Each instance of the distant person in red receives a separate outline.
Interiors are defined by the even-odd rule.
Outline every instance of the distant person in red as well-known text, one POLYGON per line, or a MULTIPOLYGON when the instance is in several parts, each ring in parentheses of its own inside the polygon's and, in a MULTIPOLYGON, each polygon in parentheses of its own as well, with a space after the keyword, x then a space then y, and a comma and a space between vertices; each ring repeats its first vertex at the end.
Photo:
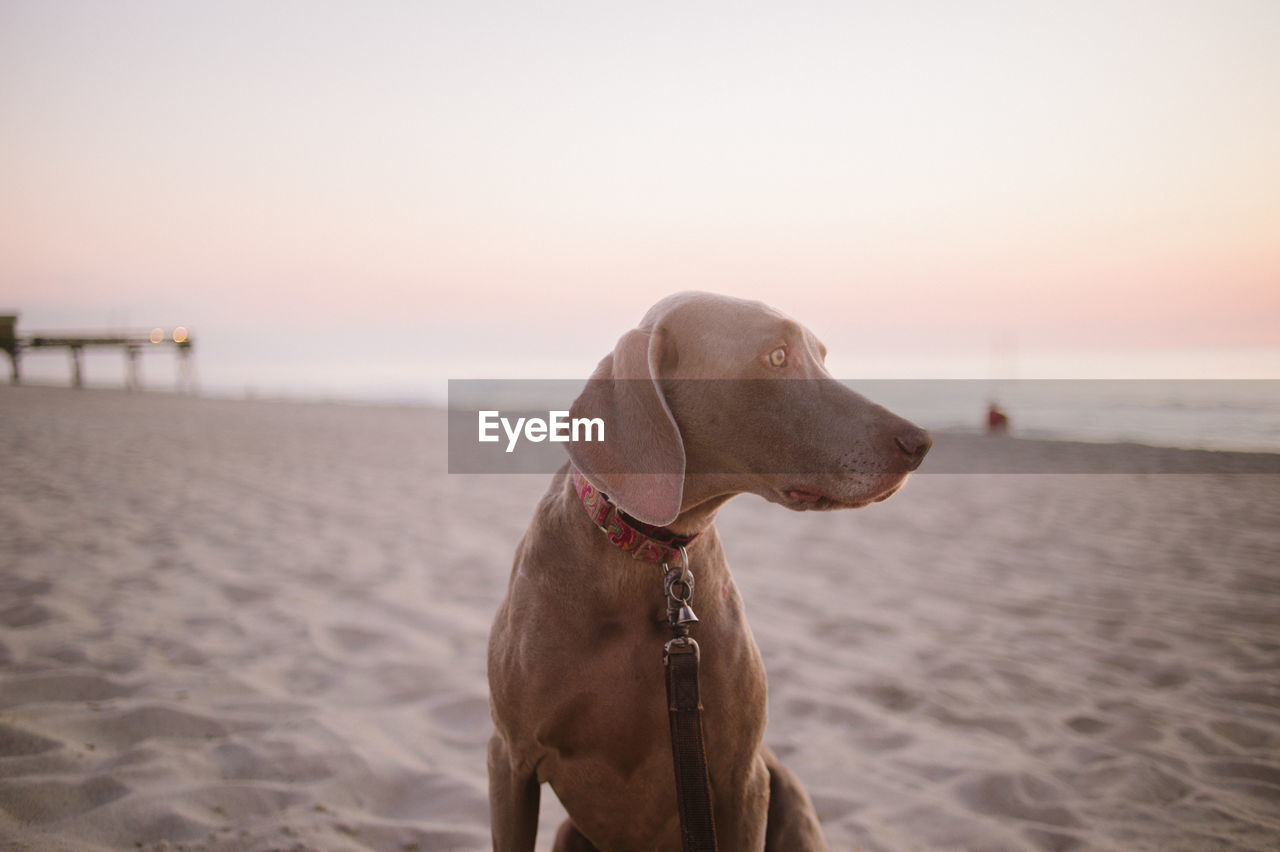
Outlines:
POLYGON ((1008 432, 1009 426, 1009 418, 994 401, 989 404, 987 420, 987 430, 988 434, 1003 434, 1008 432))

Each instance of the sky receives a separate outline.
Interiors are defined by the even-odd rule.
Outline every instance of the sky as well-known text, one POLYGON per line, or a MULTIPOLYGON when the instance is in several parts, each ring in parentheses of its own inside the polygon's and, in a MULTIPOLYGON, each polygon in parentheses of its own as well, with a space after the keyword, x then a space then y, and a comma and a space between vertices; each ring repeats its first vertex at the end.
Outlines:
MULTIPOLYGON (((19 330, 191 327, 199 378, 207 389, 409 395, 452 378, 583 377, 654 301, 676 290, 701 289, 764 300, 805 323, 829 344, 831 371, 842 377, 1118 376, 1280 378, 1280 5, 1270 0, 1086 2, 576 3, 91 2, 0 0, 0 307, 20 312, 19 330)), ((27 369, 62 377, 66 358, 30 355, 27 369)), ((106 362, 89 377, 123 382, 123 369, 106 362)))

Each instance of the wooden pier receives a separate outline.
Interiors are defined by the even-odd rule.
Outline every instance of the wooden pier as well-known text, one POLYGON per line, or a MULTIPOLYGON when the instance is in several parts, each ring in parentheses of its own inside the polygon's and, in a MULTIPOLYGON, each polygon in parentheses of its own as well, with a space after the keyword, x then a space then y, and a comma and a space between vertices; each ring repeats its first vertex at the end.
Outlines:
POLYGON ((144 350, 159 347, 175 347, 179 356, 178 363, 179 369, 178 384, 180 390, 194 391, 194 377, 191 364, 193 341, 190 331, 184 327, 169 329, 154 328, 149 332, 126 332, 107 334, 64 332, 38 332, 23 334, 17 332, 17 314, 0 315, 0 348, 9 356, 11 364, 11 382, 18 385, 21 381, 21 360, 25 350, 64 348, 70 352, 72 364, 72 387, 83 388, 83 353, 86 348, 116 347, 123 350, 127 364, 126 387, 137 390, 140 386, 138 359, 144 350))

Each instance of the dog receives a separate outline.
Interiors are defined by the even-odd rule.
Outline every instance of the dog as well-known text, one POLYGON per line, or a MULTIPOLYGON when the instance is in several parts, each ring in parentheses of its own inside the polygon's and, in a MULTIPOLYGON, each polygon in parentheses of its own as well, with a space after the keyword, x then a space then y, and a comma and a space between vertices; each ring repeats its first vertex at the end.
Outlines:
POLYGON ((661 648, 670 635, 660 564, 686 559, 696 579, 694 636, 701 647, 702 724, 716 831, 720 850, 818 850, 827 849, 812 803, 800 782, 763 743, 767 701, 765 671, 713 523, 718 509, 733 496, 748 492, 797 511, 856 508, 889 498, 919 465, 932 444, 928 433, 841 385, 824 369, 825 347, 807 328, 762 303, 702 292, 679 293, 658 302, 601 362, 572 407, 572 414, 602 418, 608 441, 568 443, 569 462, 554 477, 516 551, 510 583, 489 635, 488 670, 494 731, 487 751, 494 850, 533 850, 542 783, 550 784, 569 815, 556 834, 556 850, 679 850, 681 845, 661 648))

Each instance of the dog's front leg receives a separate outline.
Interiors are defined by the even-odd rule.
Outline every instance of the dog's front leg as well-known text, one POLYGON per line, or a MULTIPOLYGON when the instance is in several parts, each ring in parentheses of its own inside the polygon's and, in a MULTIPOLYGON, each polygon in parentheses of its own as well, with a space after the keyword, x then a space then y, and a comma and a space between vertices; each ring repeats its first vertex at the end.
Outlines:
POLYGON ((490 796, 491 833, 495 852, 532 852, 535 847, 540 800, 540 786, 535 774, 519 772, 513 763, 506 742, 496 731, 488 743, 488 768, 490 796))

